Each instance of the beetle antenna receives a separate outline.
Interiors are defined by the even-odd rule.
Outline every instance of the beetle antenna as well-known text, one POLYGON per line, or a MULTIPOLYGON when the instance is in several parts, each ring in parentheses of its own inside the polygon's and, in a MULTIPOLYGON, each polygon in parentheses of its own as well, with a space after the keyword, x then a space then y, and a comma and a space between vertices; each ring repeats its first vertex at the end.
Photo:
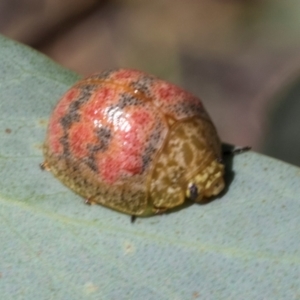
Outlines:
POLYGON ((251 148, 250 146, 246 146, 244 147, 238 147, 233 149, 227 150, 226 150, 222 153, 226 155, 231 155, 240 154, 248 151, 252 149, 251 148))

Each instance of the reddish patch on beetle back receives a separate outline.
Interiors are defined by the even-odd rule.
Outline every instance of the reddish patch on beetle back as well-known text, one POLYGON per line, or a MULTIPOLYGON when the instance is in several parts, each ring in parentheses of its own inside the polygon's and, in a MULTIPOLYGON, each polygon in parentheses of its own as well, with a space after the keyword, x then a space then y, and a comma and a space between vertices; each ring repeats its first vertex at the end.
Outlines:
POLYGON ((131 117, 134 123, 134 126, 137 126, 137 129, 141 127, 139 126, 146 126, 148 125, 150 121, 152 121, 150 114, 146 111, 135 111, 132 115, 131 117))
POLYGON ((80 159, 85 157, 89 155, 89 149, 88 145, 92 143, 95 143, 96 138, 93 132, 93 126, 91 122, 85 122, 83 123, 79 122, 81 123, 76 123, 70 128, 69 133, 69 140, 70 146, 72 153, 76 158, 80 159))
POLYGON ((119 178, 123 176, 133 176, 138 174, 142 174, 143 168, 142 154, 147 143, 148 135, 144 134, 145 130, 151 132, 154 125, 155 125, 155 121, 145 109, 133 108, 132 107, 128 110, 125 110, 123 115, 119 116, 120 123, 116 121, 113 140, 111 141, 110 148, 108 148, 108 152, 114 154, 106 159, 104 154, 102 159, 100 156, 98 157, 100 173, 104 181, 110 184, 114 183, 119 178))
POLYGON ((118 161, 110 156, 108 156, 101 161, 100 166, 101 177, 103 178, 105 182, 109 184, 113 184, 117 179, 119 176, 120 170, 120 166, 118 161))
POLYGON ((159 99, 160 99, 163 101, 169 102, 173 102, 175 98, 183 98, 183 97, 186 92, 185 92, 181 89, 178 87, 174 85, 165 83, 166 82, 161 82, 157 90, 159 99))

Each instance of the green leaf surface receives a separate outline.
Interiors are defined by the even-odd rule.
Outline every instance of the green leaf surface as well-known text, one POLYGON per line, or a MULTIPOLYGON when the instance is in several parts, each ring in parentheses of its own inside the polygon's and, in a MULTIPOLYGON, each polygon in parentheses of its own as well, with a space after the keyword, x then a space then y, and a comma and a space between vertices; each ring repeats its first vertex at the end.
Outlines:
POLYGON ((50 173, 41 171, 38 164, 43 161, 41 146, 44 139, 48 116, 60 95, 79 77, 58 66, 45 57, 26 47, 0 37, 0 253, 0 294, 2 299, 153 299, 300 299, 299 277, 300 273, 300 231, 299 226, 300 204, 300 169, 273 159, 251 152, 235 156, 232 161, 231 181, 225 194, 206 205, 192 205, 170 214, 138 219, 133 225, 127 216, 99 206, 85 206, 81 198, 57 181, 50 173))

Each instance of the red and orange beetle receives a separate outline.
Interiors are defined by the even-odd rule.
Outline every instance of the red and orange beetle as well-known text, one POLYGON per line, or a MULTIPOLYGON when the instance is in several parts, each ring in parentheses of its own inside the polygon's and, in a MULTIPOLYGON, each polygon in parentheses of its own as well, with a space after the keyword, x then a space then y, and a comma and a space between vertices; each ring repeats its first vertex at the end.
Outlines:
POLYGON ((199 99, 181 88, 140 71, 125 69, 120 69, 92 75, 78 82, 68 90, 55 107, 49 122, 44 149, 45 161, 43 165, 68 187, 91 202, 98 203, 115 210, 135 216, 144 216, 159 213, 180 205, 187 199, 199 202, 203 199, 219 194, 224 187, 224 167, 221 162, 221 144, 213 124, 199 99))

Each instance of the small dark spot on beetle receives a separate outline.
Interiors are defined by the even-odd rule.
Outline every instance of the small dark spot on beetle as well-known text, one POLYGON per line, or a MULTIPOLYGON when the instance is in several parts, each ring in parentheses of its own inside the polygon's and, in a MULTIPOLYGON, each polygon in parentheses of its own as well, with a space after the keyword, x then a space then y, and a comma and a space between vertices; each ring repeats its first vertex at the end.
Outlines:
POLYGON ((154 78, 144 76, 144 77, 139 78, 139 80, 131 83, 131 85, 130 85, 133 89, 138 90, 138 92, 142 93, 148 97, 150 97, 151 93, 150 90, 153 83, 154 78))
POLYGON ((5 131, 5 133, 9 134, 13 131, 9 128, 6 128, 5 131))
POLYGON ((198 189, 196 185, 195 184, 191 184, 191 186, 189 186, 190 195, 190 199, 193 201, 197 199, 198 195, 198 189))
POLYGON ((98 172, 98 169, 95 158, 93 152, 90 156, 85 158, 84 161, 87 166, 93 171, 96 173, 98 172))
POLYGON ((97 152, 103 152, 107 150, 109 146, 110 141, 112 137, 112 134, 110 128, 106 127, 102 127, 95 130, 95 134, 98 138, 98 142, 95 144, 89 144, 88 143, 87 148, 89 151, 89 156, 84 159, 84 161, 89 168, 93 171, 97 173, 98 171, 98 165, 97 167, 95 156, 97 152))
POLYGON ((72 116, 68 114, 67 114, 60 119, 60 123, 65 130, 67 130, 71 127, 73 120, 72 121, 72 116))
POLYGON ((100 144, 99 143, 100 148, 99 151, 106 151, 108 147, 110 141, 112 137, 112 134, 110 128, 106 127, 103 126, 103 127, 96 129, 96 136, 98 137, 100 144))
POLYGON ((117 105, 120 109, 123 109, 128 106, 135 106, 140 105, 143 103, 137 98, 132 96, 132 95, 125 93, 124 93, 120 95, 120 99, 117 105))
POLYGON ((80 107, 90 100, 90 97, 92 92, 94 88, 94 85, 88 85, 86 86, 81 87, 81 91, 80 95, 77 99, 70 103, 68 110, 68 111, 60 120, 60 122, 64 130, 68 130, 74 122, 79 122, 80 120, 80 116, 79 111, 80 107))
POLYGON ((70 153, 68 138, 68 132, 66 129, 64 134, 59 140, 63 147, 63 153, 65 157, 69 155, 70 153))
POLYGON ((146 148, 142 156, 142 172, 144 172, 147 168, 148 167, 150 162, 152 161, 151 157, 154 152, 155 152, 156 148, 151 144, 149 144, 146 148))
POLYGON ((152 157, 156 150, 158 149, 160 140, 161 140, 162 132, 163 131, 161 123, 159 122, 155 128, 153 133, 150 135, 148 144, 146 147, 142 156, 142 172, 144 172, 152 161, 152 157))

